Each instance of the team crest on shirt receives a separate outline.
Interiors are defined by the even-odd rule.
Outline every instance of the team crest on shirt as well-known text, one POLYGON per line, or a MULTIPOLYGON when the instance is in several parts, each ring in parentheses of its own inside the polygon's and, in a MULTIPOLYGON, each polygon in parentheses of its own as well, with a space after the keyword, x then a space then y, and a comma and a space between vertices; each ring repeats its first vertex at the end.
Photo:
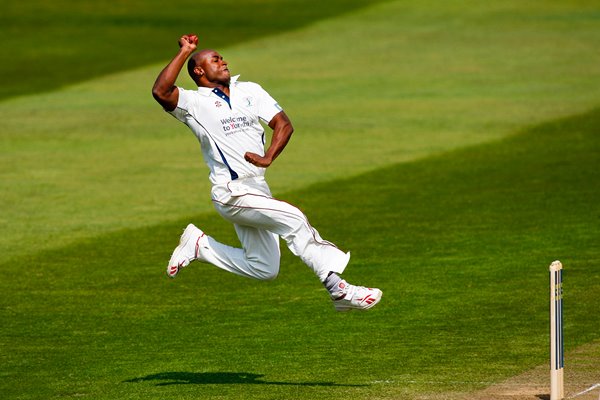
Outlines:
POLYGON ((221 102, 217 100, 216 102, 215 100, 215 106, 217 107, 221 107, 222 105, 222 103, 221 102))
POLYGON ((245 97, 244 99, 244 103, 246 107, 252 107, 254 104, 254 99, 251 97, 245 97))

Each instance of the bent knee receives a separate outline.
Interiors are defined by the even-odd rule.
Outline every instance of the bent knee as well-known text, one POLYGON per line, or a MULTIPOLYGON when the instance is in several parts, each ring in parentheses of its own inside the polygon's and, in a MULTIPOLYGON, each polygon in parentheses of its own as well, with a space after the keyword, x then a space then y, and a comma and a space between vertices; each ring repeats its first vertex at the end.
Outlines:
POLYGON ((259 279, 262 280, 267 281, 271 281, 276 279, 278 275, 278 271, 268 271, 261 275, 259 279))
POLYGON ((254 274, 258 280, 270 281, 276 279, 278 275, 279 269, 279 259, 275 262, 266 263, 264 262, 251 262, 253 268, 254 274))

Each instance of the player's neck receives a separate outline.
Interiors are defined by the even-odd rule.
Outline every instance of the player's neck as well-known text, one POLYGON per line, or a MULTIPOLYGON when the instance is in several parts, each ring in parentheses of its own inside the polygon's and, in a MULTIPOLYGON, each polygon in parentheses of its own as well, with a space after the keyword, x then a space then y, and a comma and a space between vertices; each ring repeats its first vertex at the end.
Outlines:
POLYGON ((228 96, 230 95, 229 82, 225 83, 217 82, 213 82, 204 80, 199 82, 199 86, 204 87, 211 88, 209 89, 214 89, 216 88, 220 90, 228 96))

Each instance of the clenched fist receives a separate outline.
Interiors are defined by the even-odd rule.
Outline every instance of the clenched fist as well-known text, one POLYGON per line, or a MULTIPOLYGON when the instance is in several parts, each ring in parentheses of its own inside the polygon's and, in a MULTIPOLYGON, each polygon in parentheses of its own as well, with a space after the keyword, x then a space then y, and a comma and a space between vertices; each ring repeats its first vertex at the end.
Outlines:
POLYGON ((193 34, 189 34, 187 35, 183 35, 179 40, 179 46, 184 49, 189 50, 190 52, 195 50, 197 48, 198 40, 198 39, 197 35, 193 34))

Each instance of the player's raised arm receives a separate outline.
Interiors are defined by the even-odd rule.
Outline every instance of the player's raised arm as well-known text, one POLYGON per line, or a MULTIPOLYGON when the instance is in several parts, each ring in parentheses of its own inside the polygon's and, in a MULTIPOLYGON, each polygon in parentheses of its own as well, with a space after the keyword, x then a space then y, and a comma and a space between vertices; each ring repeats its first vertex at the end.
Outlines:
POLYGON ((177 106, 179 95, 178 89, 175 85, 176 80, 181 70, 187 59, 194 51, 197 47, 198 39, 196 35, 190 34, 182 36, 179 40, 180 49, 176 55, 166 67, 161 71, 154 84, 152 91, 153 96, 158 103, 162 105, 165 110, 170 111, 174 110, 177 106))
POLYGON ((289 141, 294 129, 291 122, 283 110, 273 117, 269 123, 269 127, 273 129, 273 133, 271 143, 264 156, 264 157, 254 153, 248 152, 244 156, 246 161, 256 166, 264 168, 268 167, 283 150, 289 141))

